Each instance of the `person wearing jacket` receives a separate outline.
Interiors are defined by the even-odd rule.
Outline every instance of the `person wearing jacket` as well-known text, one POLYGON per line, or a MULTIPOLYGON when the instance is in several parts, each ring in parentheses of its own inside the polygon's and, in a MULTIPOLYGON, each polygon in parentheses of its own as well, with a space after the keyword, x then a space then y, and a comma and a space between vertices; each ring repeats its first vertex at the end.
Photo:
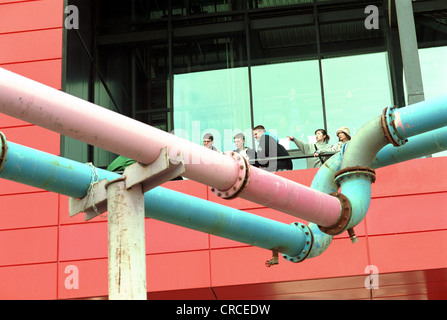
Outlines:
POLYGON ((331 147, 331 151, 333 152, 337 152, 341 150, 344 144, 350 141, 351 139, 350 132, 349 128, 345 127, 340 127, 336 132, 337 137, 339 138, 339 142, 331 147))
POLYGON ((303 154, 312 154, 315 156, 306 159, 307 163, 307 168, 318 168, 331 156, 324 156, 323 154, 327 152, 333 152, 331 149, 332 146, 328 144, 330 137, 327 133, 325 129, 317 129, 315 132, 316 143, 307 143, 297 139, 292 136, 288 136, 289 140, 294 142, 299 149, 303 154))
POLYGON ((234 141, 236 148, 234 151, 240 154, 246 158, 248 160, 253 160, 256 158, 256 154, 255 150, 245 146, 245 137, 243 133, 239 133, 234 136, 234 141))
POLYGON ((261 125, 257 125, 253 130, 254 138, 258 141, 257 156, 256 158, 257 160, 254 166, 263 168, 267 171, 272 172, 278 171, 293 170, 293 165, 291 159, 269 160, 262 160, 269 157, 273 158, 286 156, 290 156, 286 149, 282 145, 278 143, 277 139, 267 132, 265 128, 261 125))

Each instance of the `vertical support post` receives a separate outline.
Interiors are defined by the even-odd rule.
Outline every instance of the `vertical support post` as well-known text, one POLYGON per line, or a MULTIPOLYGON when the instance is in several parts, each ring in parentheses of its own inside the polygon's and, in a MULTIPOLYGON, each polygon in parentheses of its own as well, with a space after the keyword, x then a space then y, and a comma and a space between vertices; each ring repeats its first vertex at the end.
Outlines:
POLYGON ((398 25, 401 49, 408 99, 408 105, 423 101, 424 101, 424 94, 418 49, 413 9, 411 0, 401 0, 395 1, 397 21, 398 25))
POLYGON ((145 229, 145 222, 144 197, 141 184, 136 184, 132 188, 126 189, 125 179, 120 178, 110 182, 107 187, 108 201, 108 237, 109 259, 109 300, 147 300, 146 279, 145 229))

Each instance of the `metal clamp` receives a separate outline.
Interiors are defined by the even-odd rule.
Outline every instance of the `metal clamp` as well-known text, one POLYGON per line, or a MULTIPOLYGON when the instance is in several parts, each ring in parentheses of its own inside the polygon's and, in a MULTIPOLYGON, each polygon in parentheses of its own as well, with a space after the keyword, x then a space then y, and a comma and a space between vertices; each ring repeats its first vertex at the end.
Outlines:
POLYGON ((211 188, 211 191, 219 197, 226 199, 231 199, 235 198, 243 191, 247 184, 249 180, 250 174, 250 166, 248 163, 247 159, 243 156, 235 152, 227 152, 224 154, 231 156, 236 162, 238 166, 238 177, 233 185, 227 190, 219 190, 215 188, 211 188))
POLYGON ((400 120, 400 113, 396 111, 397 107, 393 106, 384 109, 382 113, 381 120, 381 128, 384 135, 390 143, 397 147, 405 144, 409 140, 400 136, 397 129, 396 121, 400 120))
POLYGON ((305 235, 305 245, 301 252, 296 256, 291 256, 284 254, 282 254, 283 258, 291 262, 297 263, 302 261, 307 258, 311 250, 313 243, 313 234, 309 227, 307 225, 297 222, 295 222, 291 224, 291 225, 295 226, 303 231, 305 235))
POLYGON ((348 225, 350 221, 352 213, 352 208, 349 200, 346 196, 338 192, 329 193, 340 201, 341 209, 341 213, 338 221, 334 225, 327 227, 317 226, 323 232, 330 235, 337 235, 343 232, 348 225))

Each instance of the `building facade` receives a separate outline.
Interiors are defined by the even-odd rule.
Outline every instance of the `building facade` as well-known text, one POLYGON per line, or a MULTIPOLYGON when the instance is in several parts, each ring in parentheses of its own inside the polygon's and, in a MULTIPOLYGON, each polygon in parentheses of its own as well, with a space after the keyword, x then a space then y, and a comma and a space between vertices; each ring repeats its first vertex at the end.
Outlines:
MULTIPOLYGON (((7 1, 0 1, 0 66, 40 82, 198 143, 205 132, 212 131, 220 151, 234 150, 233 137, 238 132, 246 133, 248 146, 254 146, 250 129, 261 123, 281 140, 289 134, 311 142, 315 129, 324 128, 331 134, 333 144, 337 127, 348 126, 353 135, 369 120, 391 105, 403 106, 447 93, 447 5, 441 1, 412 1, 410 7, 391 1, 125 1, 7 1)), ((147 287, 149 299, 443 299, 447 297, 447 257, 443 254, 447 236, 447 221, 444 216, 446 189, 441 168, 447 161, 442 152, 428 158, 416 159, 377 170, 370 209, 366 218, 357 228, 358 243, 352 245, 347 234, 338 235, 324 255, 295 264, 282 259, 278 265, 267 268, 264 262, 272 257, 270 251, 146 218, 147 287)), ((0 299, 75 299, 107 297, 107 214, 86 223, 82 216, 68 218, 68 197, 2 179, 0 183, 0 299)), ((115 158, 114 154, 0 113, 0 128, 9 141, 104 168, 115 158)), ((207 186, 189 180, 165 183, 164 187, 287 223, 296 222, 296 218, 242 199, 225 201, 216 197, 207 186)), ((295 159, 293 171, 277 173, 309 186, 317 169, 305 169, 305 159, 295 159)))

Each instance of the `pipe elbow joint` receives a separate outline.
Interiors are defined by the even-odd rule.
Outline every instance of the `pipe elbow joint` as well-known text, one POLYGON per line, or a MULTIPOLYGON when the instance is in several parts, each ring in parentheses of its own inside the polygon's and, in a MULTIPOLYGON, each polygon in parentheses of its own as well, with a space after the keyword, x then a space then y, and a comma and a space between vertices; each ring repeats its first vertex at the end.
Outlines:
POLYGON ((365 217, 370 205, 371 197, 371 184, 375 182, 376 176, 374 170, 368 167, 351 167, 340 170, 335 177, 335 182, 341 186, 341 192, 348 200, 352 210, 350 219, 342 231, 351 229, 360 223, 365 217))

